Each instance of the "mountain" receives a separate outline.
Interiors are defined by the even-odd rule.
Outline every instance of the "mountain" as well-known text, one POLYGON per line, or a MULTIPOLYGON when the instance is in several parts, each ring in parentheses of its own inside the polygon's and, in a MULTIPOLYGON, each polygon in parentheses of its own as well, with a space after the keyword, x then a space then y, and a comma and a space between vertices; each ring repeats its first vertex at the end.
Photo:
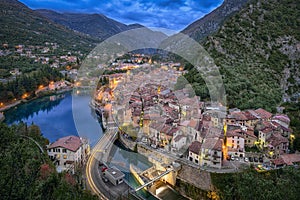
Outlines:
POLYGON ((11 46, 22 44, 29 45, 42 45, 46 42, 58 43, 62 47, 66 49, 70 50, 76 46, 77 49, 79 46, 81 51, 88 51, 92 48, 93 44, 98 43, 99 40, 83 34, 74 31, 60 25, 56 24, 34 11, 30 9, 26 6, 20 2, 16 0, 0 0, 0 23, 1 27, 0 32, 0 39, 1 43, 7 43, 11 46))
POLYGON ((250 0, 224 0, 223 4, 210 13, 206 15, 202 18, 194 22, 184 29, 182 32, 183 33, 188 35, 194 39, 198 41, 202 40, 202 39, 218 30, 218 29, 226 18, 238 11, 250 0))
MULTIPOLYGON (((202 43, 217 65, 223 77, 227 96, 227 103, 229 107, 238 107, 242 109, 255 108, 261 107, 271 111, 276 112, 276 107, 285 101, 297 101, 300 95, 300 31, 300 25, 299 21, 300 17, 300 3, 290 0, 254 0, 249 2, 244 8, 227 18, 217 32, 213 34, 206 39, 202 43)), ((197 83, 195 71, 190 71, 187 75, 191 83, 197 83)))
POLYGON ((73 13, 60 13, 50 10, 41 9, 43 10, 36 10, 36 12, 51 20, 56 23, 60 24, 71 29, 79 32, 84 33, 102 40, 106 39, 111 36, 119 33, 124 31, 136 28, 141 28, 144 26, 137 24, 127 25, 114 20, 100 14, 95 14, 73 13))

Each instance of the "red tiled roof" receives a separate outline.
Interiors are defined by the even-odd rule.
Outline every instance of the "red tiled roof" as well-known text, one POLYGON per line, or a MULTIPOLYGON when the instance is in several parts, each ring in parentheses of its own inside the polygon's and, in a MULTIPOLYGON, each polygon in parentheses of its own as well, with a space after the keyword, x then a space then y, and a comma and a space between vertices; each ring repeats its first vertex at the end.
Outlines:
POLYGON ((286 155, 281 155, 281 158, 284 162, 285 163, 288 165, 293 165, 293 163, 299 163, 300 161, 300 154, 284 154, 286 155))
POLYGON ((193 141, 189 147, 189 151, 191 152, 199 155, 200 154, 201 144, 199 141, 194 141, 194 143, 193 141))
POLYGON ((274 147, 275 147, 281 144, 282 143, 287 143, 289 142, 287 138, 283 137, 280 133, 276 133, 274 134, 267 140, 269 144, 273 146, 274 147))
POLYGON ((285 163, 283 159, 282 158, 278 158, 278 159, 271 160, 272 163, 277 166, 280 165, 284 165, 285 163))
POLYGON ((242 121, 247 120, 247 119, 243 112, 232 112, 231 115, 231 117, 236 119, 237 120, 242 121))
POLYGON ((272 117, 272 113, 269 112, 261 108, 257 109, 254 111, 263 119, 268 119, 272 117))
POLYGON ((56 141, 49 146, 48 149, 50 149, 60 147, 67 149, 71 151, 76 152, 82 144, 81 139, 79 137, 75 136, 68 136, 61 138, 56 141))
POLYGON ((219 150, 220 147, 222 150, 222 141, 218 138, 207 138, 203 141, 203 145, 202 143, 201 148, 206 149, 210 149, 219 150))
POLYGON ((228 130, 226 134, 227 137, 232 137, 236 136, 243 137, 242 133, 241 135, 242 131, 243 130, 237 129, 233 130, 228 130))

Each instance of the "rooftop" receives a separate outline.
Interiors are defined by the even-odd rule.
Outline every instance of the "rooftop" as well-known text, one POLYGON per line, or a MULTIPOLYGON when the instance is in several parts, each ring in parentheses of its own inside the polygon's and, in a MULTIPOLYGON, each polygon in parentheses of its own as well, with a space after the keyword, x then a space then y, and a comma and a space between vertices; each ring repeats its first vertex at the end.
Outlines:
POLYGON ((200 154, 201 144, 199 141, 194 141, 194 143, 193 141, 189 147, 189 151, 196 154, 200 154))
POLYGON ((68 136, 61 138, 56 141, 49 146, 48 149, 50 149, 60 147, 67 149, 71 151, 76 152, 82 144, 82 143, 81 139, 77 136, 68 136))
POLYGON ((105 173, 109 173, 112 177, 116 179, 120 179, 125 177, 125 174, 121 172, 121 171, 114 167, 110 168, 108 168, 105 172, 105 173))

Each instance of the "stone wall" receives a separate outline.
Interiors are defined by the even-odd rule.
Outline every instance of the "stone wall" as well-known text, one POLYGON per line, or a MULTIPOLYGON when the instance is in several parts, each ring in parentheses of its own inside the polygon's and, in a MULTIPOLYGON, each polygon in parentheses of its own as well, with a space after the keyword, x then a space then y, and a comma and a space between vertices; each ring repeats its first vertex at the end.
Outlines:
POLYGON ((181 169, 178 174, 177 178, 187 183, 206 191, 211 190, 211 179, 210 172, 205 171, 200 169, 197 169, 188 165, 181 163, 180 164, 182 165, 181 169))
POLYGON ((119 141, 127 148, 133 151, 135 151, 136 142, 130 140, 126 138, 121 134, 119 132, 118 137, 119 141))

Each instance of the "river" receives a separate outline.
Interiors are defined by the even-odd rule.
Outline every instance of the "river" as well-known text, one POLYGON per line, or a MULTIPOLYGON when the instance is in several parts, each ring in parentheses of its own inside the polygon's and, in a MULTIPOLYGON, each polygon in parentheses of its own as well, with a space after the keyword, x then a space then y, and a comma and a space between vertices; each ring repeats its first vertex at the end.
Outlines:
MULTIPOLYGON (((62 137, 70 135, 74 135, 82 137, 87 137, 92 147, 96 144, 103 134, 101 123, 99 123, 98 119, 94 112, 89 106, 90 100, 90 96, 72 96, 71 92, 66 92, 68 93, 44 97, 19 105, 5 112, 5 122, 9 125, 22 122, 29 124, 27 125, 35 124, 39 126, 44 137, 53 142, 62 137)), ((134 187, 139 185, 129 172, 129 164, 132 163, 142 170, 148 169, 152 165, 145 156, 135 153, 130 153, 117 142, 116 142, 111 151, 111 161, 110 166, 115 165, 126 174, 126 178, 130 185, 134 187)), ((181 196, 167 188, 164 189, 165 196, 160 196, 161 199, 180 199, 181 196)), ((143 198, 151 200, 152 199, 157 199, 145 191, 141 190, 139 193, 143 198)))

